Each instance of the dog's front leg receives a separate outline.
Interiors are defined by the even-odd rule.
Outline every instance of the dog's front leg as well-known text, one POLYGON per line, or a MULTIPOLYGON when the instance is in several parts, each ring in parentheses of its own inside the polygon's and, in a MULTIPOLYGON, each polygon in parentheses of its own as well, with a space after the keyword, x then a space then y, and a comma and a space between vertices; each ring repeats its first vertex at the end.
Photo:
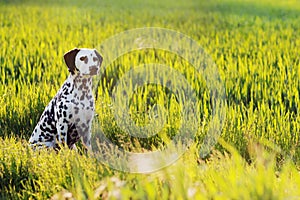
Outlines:
POLYGON ((61 146, 59 145, 66 146, 67 146, 67 140, 69 120, 67 117, 70 112, 69 110, 70 108, 66 106, 65 98, 64 97, 62 93, 62 91, 61 90, 58 94, 58 98, 54 108, 55 117, 57 134, 56 137, 56 146, 61 146))
POLYGON ((85 147, 88 151, 91 151, 92 150, 91 145, 91 130, 89 130, 87 134, 82 137, 82 141, 85 147))
POLYGON ((57 140, 58 143, 63 145, 67 145, 67 140, 68 124, 66 123, 57 123, 56 130, 57 128, 57 138, 58 142, 57 140))
POLYGON ((87 151, 91 151, 92 150, 91 143, 91 131, 92 119, 90 119, 85 121, 81 124, 81 128, 79 128, 79 132, 81 136, 81 140, 84 146, 87 151))
POLYGON ((68 123, 64 118, 60 118, 57 123, 56 127, 57 131, 57 141, 59 145, 63 145, 63 146, 67 145, 67 137, 68 127, 68 123))

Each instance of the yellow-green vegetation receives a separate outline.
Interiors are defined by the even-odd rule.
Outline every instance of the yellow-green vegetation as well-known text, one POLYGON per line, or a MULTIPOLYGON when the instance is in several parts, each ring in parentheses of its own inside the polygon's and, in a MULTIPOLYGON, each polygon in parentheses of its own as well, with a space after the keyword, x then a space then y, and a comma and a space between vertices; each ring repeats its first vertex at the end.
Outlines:
POLYGON ((52 197, 58 199, 69 196, 79 199, 123 198, 144 199, 294 199, 300 198, 300 117, 299 113, 300 97, 300 3, 296 0, 281 1, 233 0, 147 1, 127 0, 107 1, 78 1, 64 0, 54 1, 16 0, 12 1, 0 1, 0 178, 0 199, 46 199, 52 197), (148 113, 154 104, 159 104, 168 109, 166 124, 158 134, 149 138, 140 139, 128 136, 118 127, 114 118, 111 95, 117 82, 131 67, 146 63, 162 62, 182 73, 195 90, 198 97, 201 123, 193 144, 185 154, 176 163, 153 174, 132 174, 113 170, 90 156, 66 149, 56 152, 49 150, 34 151, 27 147, 27 141, 45 106, 55 94, 69 74, 63 60, 63 54, 74 47, 97 48, 106 39, 125 30, 149 26, 168 28, 181 32, 195 40, 212 58, 216 64, 225 88, 227 101, 225 122, 220 138, 210 154, 203 158, 199 154, 206 128, 205 123, 210 119, 211 109, 208 93, 203 79, 186 60, 167 51, 151 49, 126 54, 111 63, 101 75, 97 90, 97 117, 105 133, 112 142, 130 151, 144 152, 165 147, 177 132, 181 120, 180 105, 172 92, 162 86, 148 85, 137 88, 130 101, 130 116, 137 125, 146 125, 149 121, 148 113))

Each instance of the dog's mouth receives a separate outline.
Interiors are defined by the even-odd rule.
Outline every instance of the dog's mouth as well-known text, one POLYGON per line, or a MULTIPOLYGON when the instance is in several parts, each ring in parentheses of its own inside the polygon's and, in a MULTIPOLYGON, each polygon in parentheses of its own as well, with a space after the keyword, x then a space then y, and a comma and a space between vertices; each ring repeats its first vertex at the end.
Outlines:
POLYGON ((96 66, 90 66, 89 69, 89 74, 92 75, 97 75, 99 71, 99 68, 96 66))

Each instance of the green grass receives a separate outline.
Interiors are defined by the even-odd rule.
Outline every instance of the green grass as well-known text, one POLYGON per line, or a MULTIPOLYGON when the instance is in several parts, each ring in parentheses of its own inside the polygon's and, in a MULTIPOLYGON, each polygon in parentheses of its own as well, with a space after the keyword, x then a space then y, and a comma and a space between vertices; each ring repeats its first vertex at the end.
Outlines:
POLYGON ((221 144, 230 152, 224 154, 214 151, 210 159, 204 160, 199 159, 195 146, 191 147, 182 158, 172 165, 152 174, 133 174, 115 171, 106 166, 100 164, 97 160, 83 156, 73 151, 65 149, 58 153, 51 151, 44 151, 34 152, 19 141, 12 139, 1 140, 2 149, 0 158, 1 180, 0 184, 1 198, 24 199, 41 199, 48 198, 54 195, 59 198, 70 193, 77 199, 112 198, 120 195, 125 199, 131 198, 136 199, 155 199, 159 198, 168 199, 257 199, 297 199, 300 194, 299 190, 300 178, 299 172, 291 161, 286 161, 281 169, 277 170, 274 155, 263 150, 263 146, 257 146, 251 155, 256 156, 256 164, 249 165, 232 147, 221 140, 221 144))
POLYGON ((234 0, 216 1, 138 1, 134 0, 116 1, 72 1, 68 0, 36 2, 31 0, 0 1, 0 183, 0 198, 25 199, 43 199, 70 193, 78 199, 108 198, 115 193, 125 198, 142 199, 184 199, 188 198, 219 199, 297 199, 300 195, 300 138, 300 83, 299 30, 300 4, 297 0, 281 1, 234 0), (171 166, 153 174, 141 175, 126 173, 113 170, 88 156, 64 149, 60 153, 44 150, 35 153, 27 147, 27 141, 45 106, 55 94, 68 75, 68 71, 63 60, 63 54, 74 47, 83 47, 96 48, 106 39, 125 30, 149 26, 168 28, 184 33, 199 43, 215 62, 225 86, 227 102, 225 123, 219 140, 209 156, 201 158, 198 154, 205 135, 206 123, 211 117, 211 109, 205 81, 186 60, 169 52, 150 49, 123 55, 108 66, 102 75, 98 90, 97 109, 98 119, 106 135, 116 144, 129 150, 138 152, 164 148, 176 134, 181 121, 179 110, 181 104, 176 101, 172 92, 165 88, 149 85, 138 88, 131 98, 130 113, 134 122, 140 125, 146 125, 150 120, 147 114, 155 104, 159 104, 168 110, 167 124, 157 135, 144 139, 138 139, 127 135, 116 123, 113 113, 114 109, 110 97, 118 80, 133 66, 145 63, 159 62, 170 66, 183 74, 196 92, 202 128, 197 132, 193 145, 180 160, 171 166))

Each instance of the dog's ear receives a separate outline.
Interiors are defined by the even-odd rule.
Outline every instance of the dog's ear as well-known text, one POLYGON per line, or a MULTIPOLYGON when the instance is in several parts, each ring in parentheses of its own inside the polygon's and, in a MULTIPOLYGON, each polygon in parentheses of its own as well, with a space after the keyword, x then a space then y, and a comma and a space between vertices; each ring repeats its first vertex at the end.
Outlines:
POLYGON ((72 50, 71 50, 68 52, 64 54, 64 58, 65 62, 68 67, 69 72, 73 75, 75 74, 76 67, 75 64, 75 58, 77 54, 80 50, 81 49, 76 48, 72 50))
POLYGON ((103 59, 101 55, 99 54, 97 50, 94 50, 95 53, 99 60, 100 66, 101 64, 103 59))

